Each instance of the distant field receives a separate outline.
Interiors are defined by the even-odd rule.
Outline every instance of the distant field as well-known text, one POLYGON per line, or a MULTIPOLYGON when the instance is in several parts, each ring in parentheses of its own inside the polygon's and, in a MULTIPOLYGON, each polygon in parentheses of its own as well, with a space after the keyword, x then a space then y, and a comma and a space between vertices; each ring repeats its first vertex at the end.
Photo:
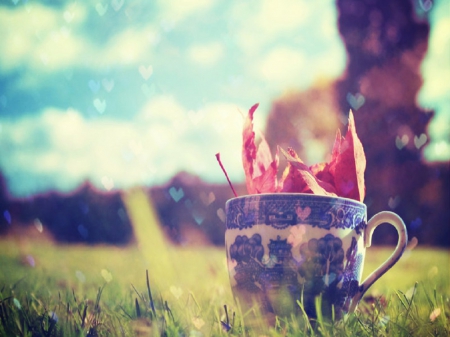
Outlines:
MULTIPOLYGON (((44 241, 28 241, 20 243, 10 238, 0 240, 0 284, 12 284, 22 279, 33 284, 33 280, 45 278, 47 287, 61 288, 88 289, 92 286, 94 290, 104 282, 106 271, 111 275, 108 287, 128 289, 131 284, 144 286, 146 268, 150 273, 150 278, 161 291, 166 291, 172 286, 188 289, 197 288, 204 289, 205 285, 209 284, 224 288, 224 292, 228 293, 228 279, 224 248, 211 247, 187 248, 171 246, 164 252, 156 252, 149 262, 135 244, 127 247, 70 245, 58 245, 44 241), (159 263, 164 260, 170 262, 166 264, 159 263)), ((373 285, 369 292, 384 293, 396 290, 406 291, 417 282, 436 282, 440 289, 450 291, 450 251, 418 247, 411 251, 407 251, 401 260, 386 274, 373 285)), ((372 247, 367 251, 363 277, 368 275, 390 255, 391 247, 372 247)))
POLYGON ((187 249, 176 249, 170 251, 172 258, 170 264, 161 264, 158 260, 164 260, 162 254, 155 254, 154 260, 148 261, 136 246, 125 247, 73 245, 75 246, 62 246, 38 242, 27 242, 25 249, 21 248, 13 241, 2 241, 0 243, 0 285, 12 285, 19 281, 17 288, 22 288, 25 283, 30 291, 41 291, 45 289, 52 293, 62 290, 73 289, 78 293, 89 296, 95 295, 99 287, 106 283, 104 295, 112 297, 134 292, 131 285, 143 291, 146 290, 146 270, 149 271, 150 281, 158 292, 167 293, 171 296, 170 290, 171 286, 184 289, 184 293, 188 293, 191 289, 200 291, 213 286, 222 287, 224 292, 228 289, 224 251, 216 248, 202 248, 197 250, 187 249))

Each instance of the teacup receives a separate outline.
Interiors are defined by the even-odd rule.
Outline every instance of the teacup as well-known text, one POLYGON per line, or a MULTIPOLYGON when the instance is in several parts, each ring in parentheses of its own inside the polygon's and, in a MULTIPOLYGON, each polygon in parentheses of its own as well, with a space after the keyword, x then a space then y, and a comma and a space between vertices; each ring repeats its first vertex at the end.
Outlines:
POLYGON ((319 310, 323 317, 334 317, 339 319, 344 314, 353 312, 367 289, 396 263, 403 253, 407 242, 407 232, 402 219, 394 213, 385 211, 375 215, 367 222, 366 206, 362 203, 351 199, 305 194, 288 194, 278 193, 242 196, 228 200, 226 204, 226 229, 225 238, 229 275, 233 293, 243 310, 257 308, 264 315, 286 316, 304 310, 309 318, 315 318, 319 310), (398 243, 391 256, 361 283, 366 247, 370 247, 373 230, 382 223, 392 224, 398 232, 398 243))

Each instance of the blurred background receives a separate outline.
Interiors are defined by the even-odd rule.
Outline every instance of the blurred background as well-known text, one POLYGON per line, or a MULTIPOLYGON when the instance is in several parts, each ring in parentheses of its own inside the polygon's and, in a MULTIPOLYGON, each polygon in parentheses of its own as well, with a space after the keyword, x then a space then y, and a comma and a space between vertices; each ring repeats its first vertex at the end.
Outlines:
MULTIPOLYGON (((420 245, 450 247, 450 34, 450 2, 425 0, 375 1, 371 0, 265 1, 172 0, 158 1, 128 0, 62 1, 0 0, 0 235, 44 237, 62 243, 127 245, 137 241, 129 199, 141 190, 146 195, 167 238, 177 245, 224 245, 224 202, 233 196, 214 155, 218 152, 239 195, 246 194, 241 159, 242 116, 254 103, 259 102, 255 124, 265 135, 272 148, 292 146, 308 165, 328 160, 337 128, 344 132, 349 109, 354 111, 357 132, 363 144, 367 159, 366 181, 368 217, 382 210, 393 210, 404 219, 410 236, 420 245)), ((397 235, 387 225, 374 233, 374 243, 395 244, 397 235)))

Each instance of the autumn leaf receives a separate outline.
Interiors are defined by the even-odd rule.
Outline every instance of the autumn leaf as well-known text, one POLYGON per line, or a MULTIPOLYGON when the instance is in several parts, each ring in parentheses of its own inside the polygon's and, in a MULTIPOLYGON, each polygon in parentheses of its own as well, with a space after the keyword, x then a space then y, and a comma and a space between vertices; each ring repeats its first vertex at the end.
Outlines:
POLYGON ((331 172, 334 177, 334 183, 338 195, 363 202, 365 195, 365 187, 364 174, 366 166, 366 160, 362 144, 357 135, 352 111, 349 112, 348 129, 345 138, 340 141, 339 148, 339 153, 336 158, 335 162, 332 166, 331 172))
MULTIPOLYGON (((244 122, 243 131, 243 138, 242 157, 247 189, 249 194, 271 193, 279 192, 286 193, 309 193, 321 195, 346 197, 363 202, 365 195, 365 188, 364 173, 366 166, 366 159, 362 145, 356 133, 354 118, 352 111, 349 112, 348 128, 345 138, 341 136, 341 131, 337 130, 330 161, 316 164, 309 167, 303 162, 292 148, 285 150, 278 148, 273 159, 267 142, 262 134, 258 147, 255 142, 255 133, 253 129, 253 116, 259 104, 255 104, 249 110, 244 122), (277 178, 279 163, 279 150, 287 160, 287 165, 278 183, 277 178)), ((232 188, 231 184, 217 154, 216 156, 232 188)))
POLYGON ((276 192, 277 186, 277 176, 279 161, 277 153, 272 161, 270 149, 263 136, 257 149, 255 142, 255 133, 253 130, 253 116, 259 104, 254 104, 249 110, 249 112, 245 120, 243 130, 243 141, 242 156, 243 164, 246 180, 247 189, 249 194, 270 193, 276 192))
POLYGON ((289 148, 288 151, 281 149, 282 154, 286 157, 288 164, 280 180, 280 186, 279 191, 286 193, 309 193, 323 195, 336 196, 335 189, 333 185, 317 178, 306 164, 303 163, 293 149, 289 148))
POLYGON ((330 169, 330 163, 327 163, 323 162, 325 163, 321 163, 315 164, 313 165, 309 168, 312 173, 317 179, 329 184, 332 186, 334 191, 335 191, 334 182, 334 176, 331 174, 330 169))
POLYGON ((339 128, 336 134, 335 142, 332 150, 331 159, 329 162, 325 162, 312 165, 310 169, 315 177, 316 176, 318 179, 330 184, 335 188, 334 176, 336 163, 338 159, 341 146, 342 138, 339 128))

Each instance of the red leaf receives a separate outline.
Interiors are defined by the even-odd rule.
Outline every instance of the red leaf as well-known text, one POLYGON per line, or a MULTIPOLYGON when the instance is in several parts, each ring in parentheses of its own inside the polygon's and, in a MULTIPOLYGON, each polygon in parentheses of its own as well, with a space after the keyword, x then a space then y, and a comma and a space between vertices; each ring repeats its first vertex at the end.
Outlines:
POLYGON ((340 142, 339 149, 339 154, 336 159, 332 172, 337 192, 339 196, 346 197, 363 202, 365 195, 365 190, 364 173, 366 166, 366 160, 362 144, 357 135, 354 120, 353 113, 350 111, 349 115, 348 128, 345 138, 340 142))
POLYGON ((257 193, 272 193, 276 192, 277 188, 277 179, 276 179, 278 168, 278 164, 275 159, 261 175, 257 176, 253 179, 254 183, 257 193))
POLYGON ((333 146, 330 162, 326 163, 320 163, 312 165, 310 168, 312 172, 318 179, 328 183, 333 186, 334 192, 336 191, 335 184, 335 167, 340 151, 342 138, 339 128, 336 134, 335 142, 333 146))
POLYGON ((337 162, 340 154, 342 143, 344 139, 341 135, 341 133, 339 129, 338 128, 336 135, 335 142, 333 146, 331 159, 329 163, 329 167, 328 168, 334 182, 335 173, 336 165, 337 162))
POLYGON ((331 185, 335 191, 334 184, 334 177, 331 173, 330 170, 331 164, 329 163, 317 163, 319 164, 315 164, 310 167, 310 170, 312 173, 317 179, 327 183, 331 185))
POLYGON ((256 109, 258 105, 256 103, 249 111, 248 115, 244 122, 243 133, 243 147, 242 156, 244 172, 245 173, 247 189, 249 194, 255 194, 256 192, 253 181, 253 173, 254 171, 253 164, 256 159, 256 154, 255 135, 253 131, 253 114, 256 109))
POLYGON ((305 181, 301 175, 299 170, 295 168, 292 164, 288 162, 288 165, 284 171, 279 184, 279 192, 286 193, 307 193, 308 187, 305 181))
POLYGON ((269 146, 262 134, 259 136, 261 137, 261 141, 258 147, 258 149, 256 155, 256 162, 255 160, 256 165, 254 174, 254 177, 258 177, 258 176, 262 175, 266 168, 269 167, 272 163, 272 158, 269 146))
POLYGON ((253 130, 253 116, 259 104, 255 104, 249 109, 249 113, 245 120, 243 130, 243 141, 242 156, 248 194, 271 193, 276 192, 277 186, 277 174, 279 161, 277 153, 273 161, 269 146, 263 136, 257 149, 255 142, 255 134, 253 130))
POLYGON ((309 193, 321 195, 327 195, 336 196, 335 190, 334 186, 327 182, 317 178, 310 169, 302 162, 293 149, 288 149, 287 152, 282 149, 281 150, 288 161, 288 166, 284 172, 280 182, 280 192, 291 193, 309 193))
POLYGON ((243 143, 242 156, 248 194, 283 192, 290 193, 309 193, 345 197, 360 201, 363 201, 365 195, 364 176, 366 161, 362 145, 356 133, 354 118, 351 110, 349 115, 348 130, 344 139, 338 129, 332 151, 330 162, 315 164, 310 167, 306 166, 293 149, 289 148, 285 151, 281 149, 289 164, 284 171, 282 176, 277 186, 277 172, 279 164, 278 150, 273 161, 269 146, 263 136, 258 147, 255 143, 255 133, 253 129, 253 116, 259 104, 256 104, 249 109, 248 115, 245 119, 243 131, 243 143))
POLYGON ((335 163, 340 152, 341 145, 343 138, 342 138, 340 130, 338 129, 336 133, 335 142, 333 146, 332 153, 332 157, 330 163, 331 164, 335 163))

